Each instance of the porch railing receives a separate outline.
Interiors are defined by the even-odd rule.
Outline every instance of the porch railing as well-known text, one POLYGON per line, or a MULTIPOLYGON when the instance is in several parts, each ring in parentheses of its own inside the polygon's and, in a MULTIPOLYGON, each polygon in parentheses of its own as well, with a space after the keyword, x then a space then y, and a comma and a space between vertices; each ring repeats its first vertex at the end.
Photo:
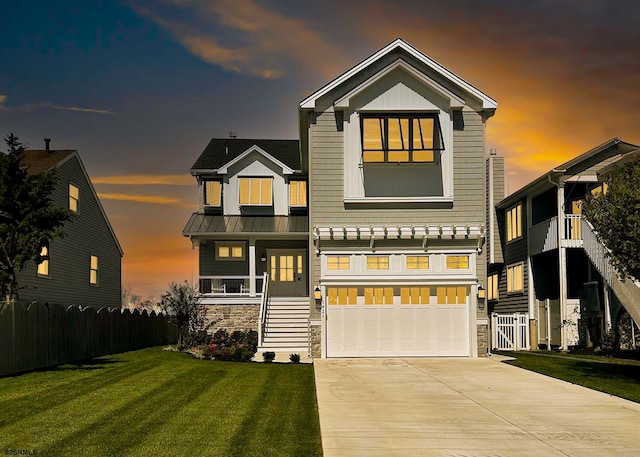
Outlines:
POLYGON ((262 298, 260 306, 260 310, 258 326, 258 347, 262 347, 263 338, 265 331, 266 320, 268 300, 269 299, 268 294, 268 273, 264 273, 263 277, 262 290, 262 298))
MULTIPOLYGON (((535 254, 549 251, 558 248, 558 218, 555 216, 551 218, 534 225, 530 227, 528 232, 530 253, 535 254)), ((582 216, 579 214, 566 214, 564 220, 564 237, 562 241, 562 247, 583 247, 583 240, 581 224, 582 216)))
POLYGON ((251 278, 248 276, 200 276, 199 281, 199 290, 202 295, 216 297, 243 297, 258 296, 264 287, 264 283, 269 281, 266 273, 262 276, 255 277, 256 282, 253 295, 251 292, 251 278))

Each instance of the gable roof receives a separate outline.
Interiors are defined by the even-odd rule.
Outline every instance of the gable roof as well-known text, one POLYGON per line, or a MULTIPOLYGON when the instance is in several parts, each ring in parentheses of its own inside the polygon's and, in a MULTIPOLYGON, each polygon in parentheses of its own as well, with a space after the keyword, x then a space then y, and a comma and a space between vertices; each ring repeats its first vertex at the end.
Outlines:
POLYGON ((60 166, 72 158, 76 157, 85 178, 97 203, 99 209, 116 244, 121 256, 125 255, 122 248, 104 209, 91 180, 77 151, 73 150, 24 150, 23 162, 27 169, 27 173, 30 175, 38 174, 60 166))
POLYGON ((556 186, 555 182, 571 180, 575 176, 590 177, 596 180, 603 169, 609 168, 613 164, 620 160, 629 153, 637 151, 639 146, 625 142, 616 137, 554 168, 500 201, 496 206, 500 208, 507 208, 531 193, 537 194, 556 186), (594 161, 598 155, 602 155, 602 159, 594 161))
POLYGON ((255 146, 267 154, 288 167, 294 170, 301 170, 301 164, 299 140, 257 139, 213 138, 201 154, 191 169, 193 171, 210 171, 217 170, 233 161, 247 152, 255 146))
POLYGON ((476 88, 412 46, 403 40, 398 38, 360 63, 345 72, 300 102, 300 109, 314 109, 316 105, 317 100, 339 86, 364 69, 373 65, 387 55, 397 50, 401 50, 410 55, 440 75, 476 98, 481 102, 482 109, 492 111, 497 108, 497 102, 476 88))

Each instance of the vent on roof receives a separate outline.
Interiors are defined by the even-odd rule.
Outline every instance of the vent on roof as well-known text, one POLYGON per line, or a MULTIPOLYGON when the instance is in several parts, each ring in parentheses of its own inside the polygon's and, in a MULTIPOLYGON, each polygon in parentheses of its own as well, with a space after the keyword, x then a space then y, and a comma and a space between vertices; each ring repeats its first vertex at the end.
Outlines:
POLYGON ((45 148, 46 152, 50 152, 50 143, 51 139, 49 138, 44 138, 45 146, 45 148))

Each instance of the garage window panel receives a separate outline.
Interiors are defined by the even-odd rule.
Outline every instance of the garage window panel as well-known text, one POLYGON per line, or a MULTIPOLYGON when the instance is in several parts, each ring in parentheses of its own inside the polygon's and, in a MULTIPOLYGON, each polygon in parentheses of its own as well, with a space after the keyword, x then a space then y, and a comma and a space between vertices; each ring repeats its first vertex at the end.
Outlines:
POLYGON ((466 304, 468 292, 466 286, 438 286, 436 292, 437 300, 437 304, 443 305, 466 304))
POLYGON ((328 301, 329 305, 357 305, 357 288, 337 287, 331 287, 327 289, 328 301))
POLYGON ((384 287, 364 287, 364 297, 365 305, 392 305, 393 301, 394 293, 393 288, 384 287))
POLYGON ((430 302, 430 288, 426 287, 403 287, 400 289, 401 305, 428 305, 430 302))

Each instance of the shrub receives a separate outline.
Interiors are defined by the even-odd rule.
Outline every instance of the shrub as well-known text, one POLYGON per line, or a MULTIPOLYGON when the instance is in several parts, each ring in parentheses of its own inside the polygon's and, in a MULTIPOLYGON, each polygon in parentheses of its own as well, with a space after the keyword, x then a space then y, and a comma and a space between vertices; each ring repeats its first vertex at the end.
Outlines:
POLYGON ((211 359, 226 361, 251 361, 257 350, 257 332, 251 330, 247 331, 234 331, 231 335, 224 329, 220 329, 214 333, 214 335, 210 337, 208 342, 204 349, 204 356, 211 359))
POLYGON ((290 354, 289 359, 291 363, 298 364, 300 363, 300 354, 294 353, 292 354, 290 354))
POLYGON ((269 363, 274 361, 276 355, 275 352, 269 351, 263 353, 263 358, 264 362, 268 362, 269 363))

